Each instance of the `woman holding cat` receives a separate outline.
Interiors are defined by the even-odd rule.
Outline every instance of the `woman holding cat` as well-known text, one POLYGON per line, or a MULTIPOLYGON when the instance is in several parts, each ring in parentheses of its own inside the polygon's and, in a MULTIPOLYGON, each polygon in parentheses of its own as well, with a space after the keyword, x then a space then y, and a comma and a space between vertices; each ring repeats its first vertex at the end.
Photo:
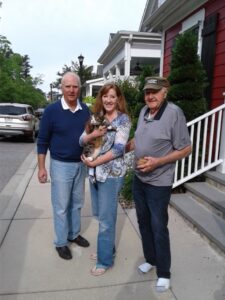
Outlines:
POLYGON ((95 160, 90 161, 83 154, 82 161, 89 167, 94 167, 96 180, 94 184, 90 182, 90 188, 91 194, 93 215, 99 220, 99 229, 97 243, 97 254, 92 254, 92 259, 96 259, 96 264, 91 270, 91 274, 95 276, 104 274, 108 268, 112 267, 114 262, 115 246, 115 238, 117 211, 118 195, 122 187, 126 170, 124 159, 125 148, 129 135, 131 124, 126 108, 126 101, 119 87, 113 83, 107 83, 99 90, 93 110, 93 114, 101 114, 103 111, 104 116, 115 130, 103 130, 97 129, 88 134, 85 131, 80 138, 80 143, 83 147, 87 143, 104 134, 104 142, 101 147, 100 154, 95 160))

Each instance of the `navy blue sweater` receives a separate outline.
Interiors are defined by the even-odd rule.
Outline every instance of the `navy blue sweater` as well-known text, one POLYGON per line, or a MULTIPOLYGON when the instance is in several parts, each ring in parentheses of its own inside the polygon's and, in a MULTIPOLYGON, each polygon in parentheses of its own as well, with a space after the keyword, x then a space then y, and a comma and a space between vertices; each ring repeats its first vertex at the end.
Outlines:
POLYGON ((83 149, 79 144, 79 139, 84 130, 85 125, 90 115, 88 107, 85 104, 81 103, 82 109, 77 111, 73 113, 69 110, 64 110, 60 100, 49 105, 45 110, 43 116, 41 120, 39 132, 38 136, 37 147, 38 154, 46 154, 48 149, 50 150, 50 154, 53 159, 61 161, 70 162, 76 162, 80 161, 80 157, 83 149))

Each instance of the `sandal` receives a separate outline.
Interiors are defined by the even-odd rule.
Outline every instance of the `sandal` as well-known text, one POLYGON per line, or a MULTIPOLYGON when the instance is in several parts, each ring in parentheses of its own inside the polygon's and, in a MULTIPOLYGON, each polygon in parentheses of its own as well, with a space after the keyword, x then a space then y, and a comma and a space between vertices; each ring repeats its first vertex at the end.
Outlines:
POLYGON ((99 276, 104 274, 105 273, 107 269, 103 268, 99 268, 96 266, 94 266, 91 270, 91 275, 95 276, 99 276))
POLYGON ((92 260, 97 260, 97 253, 91 253, 90 258, 92 260))

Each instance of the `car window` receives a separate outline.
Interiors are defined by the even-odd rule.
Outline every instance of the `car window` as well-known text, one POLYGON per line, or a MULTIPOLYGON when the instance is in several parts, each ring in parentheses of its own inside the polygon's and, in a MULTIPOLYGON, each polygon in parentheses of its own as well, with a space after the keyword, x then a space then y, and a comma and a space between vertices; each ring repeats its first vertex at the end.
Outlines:
POLYGON ((26 108, 24 107, 8 106, 0 106, 0 114, 7 115, 19 115, 26 114, 26 108))
POLYGON ((32 108, 30 107, 28 107, 28 113, 30 114, 34 114, 34 112, 32 108))

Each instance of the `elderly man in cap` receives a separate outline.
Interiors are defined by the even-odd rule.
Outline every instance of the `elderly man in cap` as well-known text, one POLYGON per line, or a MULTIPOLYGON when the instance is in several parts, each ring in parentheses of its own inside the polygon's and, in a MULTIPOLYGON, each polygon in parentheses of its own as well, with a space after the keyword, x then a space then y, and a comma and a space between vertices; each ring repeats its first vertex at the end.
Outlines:
POLYGON ((169 87, 169 83, 167 79, 162 77, 148 77, 145 82, 144 91, 144 97, 146 105, 142 109, 140 113, 134 139, 127 144, 126 151, 134 150, 135 156, 135 174, 133 182, 133 196, 135 203, 138 222, 142 240, 142 244, 145 262, 138 267, 139 271, 146 273, 155 267, 158 278, 156 285, 156 290, 160 292, 165 291, 170 288, 170 272, 171 262, 170 243, 168 227, 168 207, 170 199, 175 167, 175 162, 187 156, 191 153, 191 144, 184 114, 180 108, 166 100, 169 87))

